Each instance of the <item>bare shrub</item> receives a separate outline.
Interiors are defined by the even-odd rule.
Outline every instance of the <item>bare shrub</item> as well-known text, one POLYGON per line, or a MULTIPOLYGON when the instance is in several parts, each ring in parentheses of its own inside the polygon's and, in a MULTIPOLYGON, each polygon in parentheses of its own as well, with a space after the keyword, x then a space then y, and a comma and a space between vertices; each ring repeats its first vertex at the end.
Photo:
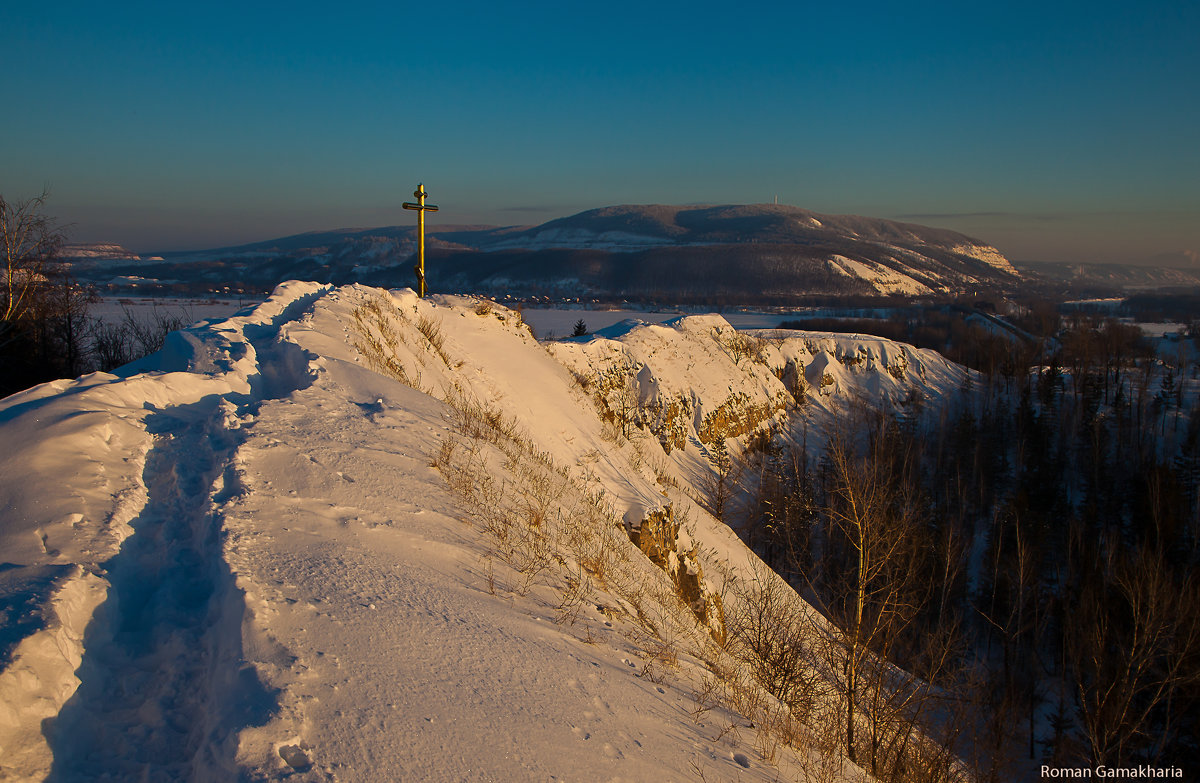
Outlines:
POLYGON ((132 312, 126 309, 124 313, 124 320, 138 350, 142 356, 156 352, 162 348, 169 333, 185 328, 193 320, 186 311, 170 312, 155 306, 148 318, 136 318, 132 312))
POLYGON ((445 339, 438 319, 429 315, 423 315, 416 321, 416 326, 419 332, 425 336, 429 344, 447 367, 451 367, 452 363, 444 348, 445 339))
POLYGON ((578 386, 585 391, 589 390, 594 381, 593 377, 590 374, 576 370, 571 370, 571 375, 578 386))
POLYGON ((656 684, 663 682, 667 671, 673 671, 678 669, 678 652, 674 642, 658 639, 642 647, 642 652, 645 662, 638 675, 656 684))
POLYGON ((395 308, 384 308, 378 298, 371 298, 352 312, 354 330, 357 337, 352 344, 366 360, 369 367, 374 371, 392 378, 412 388, 420 389, 420 372, 410 373, 399 357, 400 346, 406 343, 402 333, 387 313, 395 308))
POLYGON ((139 317, 127 307, 123 309, 122 318, 116 322, 106 322, 95 318, 90 329, 90 353, 95 366, 105 370, 117 367, 153 353, 162 348, 169 333, 186 327, 192 320, 187 311, 170 312, 155 306, 149 314, 139 317))
POLYGON ((583 606, 593 589, 591 579, 587 573, 581 566, 577 566, 575 572, 566 576, 561 600, 555 607, 555 624, 568 624, 573 625, 577 620, 583 606))
POLYGON ((721 703, 721 683, 717 677, 706 673, 702 678, 699 688, 691 693, 691 697, 694 706, 690 713, 694 721, 699 723, 705 714, 721 703))
POLYGON ((658 484, 664 487, 679 489, 679 482, 669 471, 666 461, 660 457, 652 457, 646 460, 652 471, 658 484))
POLYGON ((92 329, 90 352, 97 367, 103 370, 115 368, 125 364, 135 359, 131 343, 126 332, 119 323, 111 323, 97 322, 92 329))
POLYGON ((791 711, 796 718, 805 719, 814 711, 821 681, 814 653, 808 642, 814 632, 795 593, 779 578, 762 569, 749 581, 738 581, 733 587, 733 600, 726 610, 726 625, 737 654, 748 663, 757 681, 791 711))
POLYGON ((765 363, 765 356, 764 352, 768 342, 762 338, 742 332, 735 332, 722 342, 735 364, 739 364, 744 359, 748 358, 761 363, 765 363))

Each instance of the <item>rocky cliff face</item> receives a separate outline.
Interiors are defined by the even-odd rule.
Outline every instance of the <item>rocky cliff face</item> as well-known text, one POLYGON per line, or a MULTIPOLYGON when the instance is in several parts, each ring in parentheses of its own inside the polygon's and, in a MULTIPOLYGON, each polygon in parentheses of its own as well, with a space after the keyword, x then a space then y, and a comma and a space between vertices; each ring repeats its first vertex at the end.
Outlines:
POLYGON ((685 448, 690 443, 709 450, 729 439, 746 436, 797 405, 828 413, 857 395, 897 401, 915 394, 924 398, 960 384, 963 370, 938 354, 880 338, 785 330, 749 333, 736 331, 720 315, 684 316, 660 325, 628 321, 588 337, 548 344, 548 350, 571 371, 617 434, 629 435, 632 428, 648 429, 668 453, 685 448))

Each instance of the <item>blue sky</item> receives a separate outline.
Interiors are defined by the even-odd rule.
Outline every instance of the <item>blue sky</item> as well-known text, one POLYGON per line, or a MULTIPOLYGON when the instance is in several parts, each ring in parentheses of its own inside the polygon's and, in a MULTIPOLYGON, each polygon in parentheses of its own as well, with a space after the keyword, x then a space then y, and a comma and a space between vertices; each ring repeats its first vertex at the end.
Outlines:
POLYGON ((69 224, 76 241, 117 241, 139 251, 209 247, 340 226, 390 225, 413 220, 400 206, 420 180, 442 210, 429 223, 527 224, 615 203, 787 203, 827 213, 855 213, 948 226, 990 241, 1015 260, 1138 261, 1157 254, 1200 250, 1200 8, 1195 2, 1123 3, 610 3, 158 4, 26 3, 6 11, 0 42, 7 106, 0 123, 0 192, 11 200, 51 189, 50 210, 69 224))

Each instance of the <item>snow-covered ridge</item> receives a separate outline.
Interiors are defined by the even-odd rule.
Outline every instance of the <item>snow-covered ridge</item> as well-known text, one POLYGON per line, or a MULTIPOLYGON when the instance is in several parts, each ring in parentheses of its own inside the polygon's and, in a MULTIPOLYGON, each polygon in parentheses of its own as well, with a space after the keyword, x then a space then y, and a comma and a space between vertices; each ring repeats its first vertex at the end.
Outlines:
POLYGON ((935 394, 958 385, 963 371, 935 355, 885 340, 813 333, 737 333, 719 316, 689 316, 661 326, 629 323, 589 340, 541 345, 513 311, 473 298, 418 298, 410 291, 288 283, 257 308, 171 334, 163 351, 115 372, 44 384, 0 401, 0 508, 0 600, 0 777, 21 781, 45 778, 350 780, 588 778, 672 781, 691 768, 710 779, 773 780, 819 762, 839 780, 858 779, 856 768, 829 754, 780 748, 770 731, 799 731, 776 702, 743 683, 698 711, 696 695, 705 681, 740 671, 723 639, 721 598, 732 581, 769 578, 735 535, 694 502, 693 477, 709 470, 712 449, 801 410, 818 423, 843 397, 935 394))

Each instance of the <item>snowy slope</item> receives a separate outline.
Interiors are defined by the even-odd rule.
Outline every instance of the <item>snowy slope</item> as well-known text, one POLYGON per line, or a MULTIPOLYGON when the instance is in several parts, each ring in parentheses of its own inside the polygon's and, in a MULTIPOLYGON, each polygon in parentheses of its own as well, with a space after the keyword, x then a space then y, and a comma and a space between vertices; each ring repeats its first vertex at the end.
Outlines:
POLYGON ((829 258, 830 269, 836 273, 865 280, 871 284, 878 293, 885 294, 920 295, 934 292, 929 286, 907 275, 877 263, 858 261, 835 254, 829 258))
POLYGON ((861 779, 857 768, 835 755, 783 747, 784 736, 804 749, 806 732, 746 676, 724 642, 721 610, 731 580, 757 578, 756 557, 690 498, 689 486, 716 440, 746 432, 795 408, 796 372, 808 380, 811 416, 833 409, 836 396, 953 387, 962 371, 922 352, 877 339, 797 333, 744 350, 736 332, 716 316, 687 317, 666 326, 627 325, 604 338, 540 345, 514 312, 472 299, 419 300, 412 292, 288 282, 259 307, 172 334, 164 350, 117 372, 46 384, 0 401, 0 548, 0 780, 229 780, 797 780, 818 767, 839 780, 861 779), (635 394, 632 403, 654 436, 615 433, 595 395, 603 377, 635 394), (661 403, 687 399, 686 415, 672 420, 661 403))

